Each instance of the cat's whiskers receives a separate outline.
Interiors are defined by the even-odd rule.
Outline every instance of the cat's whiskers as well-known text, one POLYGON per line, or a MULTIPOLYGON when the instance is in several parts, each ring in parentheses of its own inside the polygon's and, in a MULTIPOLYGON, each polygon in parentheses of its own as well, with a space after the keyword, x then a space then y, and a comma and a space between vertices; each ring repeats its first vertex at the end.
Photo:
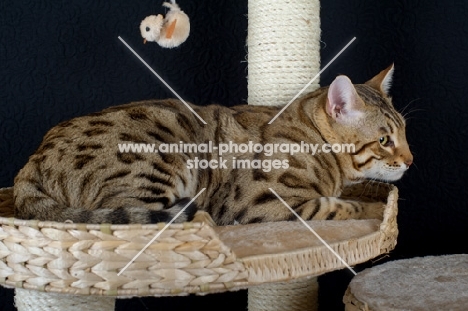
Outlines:
MULTIPOLYGON (((409 115, 414 113, 417 112, 425 112, 428 110, 426 109, 419 108, 417 109, 412 109, 406 113, 402 115, 406 122, 407 121, 414 119, 414 117, 413 116, 409 117, 408 117, 409 115)), ((421 116, 419 113, 418 118, 422 117, 421 116)))
POLYGON ((426 111, 425 109, 419 108, 415 108, 411 109, 408 111, 406 111, 410 105, 417 101, 421 100, 423 98, 418 98, 409 102, 400 112, 400 113, 405 121, 406 122, 407 122, 413 119, 413 117, 409 117, 409 115, 414 113, 415 112, 426 111))
POLYGON ((403 114, 401 115, 405 114, 407 108, 412 104, 417 101, 421 100, 421 98, 417 98, 410 101, 410 102, 401 109, 400 114, 403 114))
POLYGON ((368 178, 370 179, 366 179, 366 183, 364 188, 360 196, 358 197, 362 198, 360 197, 365 197, 366 195, 366 193, 368 186, 372 188, 373 183, 377 180, 374 178, 368 178))
POLYGON ((373 184, 378 186, 374 187, 375 191, 373 197, 378 197, 378 193, 380 192, 380 188, 382 185, 382 183, 378 181, 374 181, 375 183, 373 184))

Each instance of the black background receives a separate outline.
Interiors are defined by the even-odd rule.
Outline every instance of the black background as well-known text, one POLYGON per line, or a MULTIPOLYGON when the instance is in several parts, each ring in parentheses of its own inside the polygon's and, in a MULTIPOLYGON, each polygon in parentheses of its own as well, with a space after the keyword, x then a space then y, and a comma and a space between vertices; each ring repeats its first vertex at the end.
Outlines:
MULTIPOLYGON (((245 45, 247 32, 247 0, 180 0, 179 4, 190 17, 192 30, 189 39, 177 49, 163 49, 153 42, 143 45, 138 26, 142 19, 150 14, 164 13, 160 1, 85 1, 12 0, 0 2, 0 187, 11 186, 15 175, 37 147, 46 131, 61 121, 110 106, 143 99, 174 97, 127 49, 117 38, 122 37, 186 100, 202 105, 213 103, 228 105, 245 103, 247 96, 247 49, 245 45)), ((334 0, 321 3, 321 57, 323 66, 355 35, 358 40, 321 76, 321 85, 329 84, 337 74, 346 74, 356 83, 364 82, 394 61, 395 65, 394 85, 391 92, 396 108, 405 113, 408 120, 407 137, 415 157, 415 164, 397 185, 400 191, 398 224, 400 232, 396 249, 381 261, 418 256, 467 252, 468 210, 466 202, 468 129, 467 77, 468 61, 468 1, 411 0, 359 1, 334 0)), ((117 310, 143 310, 154 309, 187 310, 197 308, 216 310, 229 307, 238 310, 246 309, 246 291, 201 297, 155 298, 134 299, 118 302, 117 310)), ((343 310, 341 298, 352 275, 347 271, 338 271, 320 278, 320 310, 343 310)), ((0 290, 0 310, 13 310, 11 290, 0 290)), ((373 264, 358 265, 357 271, 373 264)))

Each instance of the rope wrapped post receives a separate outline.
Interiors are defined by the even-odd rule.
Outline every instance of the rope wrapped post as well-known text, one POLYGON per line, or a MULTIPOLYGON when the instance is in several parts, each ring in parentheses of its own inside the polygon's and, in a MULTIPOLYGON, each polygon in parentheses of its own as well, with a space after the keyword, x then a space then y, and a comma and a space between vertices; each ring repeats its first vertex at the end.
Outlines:
MULTIPOLYGON (((320 0, 296 0, 292 1, 264 0, 251 0, 248 4, 248 36, 247 40, 248 52, 248 104, 253 105, 276 105, 287 104, 320 70, 320 0)), ((320 86, 317 78, 306 91, 313 91, 320 86)))
MULTIPOLYGON (((253 105, 280 105, 287 104, 320 70, 320 0, 273 1, 269 0, 249 0, 248 5, 248 104, 253 105)), ((297 279, 286 283, 265 284, 248 289, 248 301, 249 311, 278 310, 317 310, 318 304, 318 285, 317 278, 297 279)), ((307 88, 305 92, 311 92, 319 87, 319 78, 307 88)))
POLYGON ((279 311, 286 310, 290 311, 301 310, 315 310, 318 303, 318 283, 316 277, 311 277, 309 278, 303 278, 289 282, 271 283, 258 286, 250 287, 248 291, 248 303, 249 311, 279 311))
POLYGON ((40 291, 17 288, 15 290, 15 305, 18 311, 81 311, 85 310, 108 311, 113 311, 115 308, 115 297, 89 296, 82 296, 68 295, 60 293, 40 292, 40 291))

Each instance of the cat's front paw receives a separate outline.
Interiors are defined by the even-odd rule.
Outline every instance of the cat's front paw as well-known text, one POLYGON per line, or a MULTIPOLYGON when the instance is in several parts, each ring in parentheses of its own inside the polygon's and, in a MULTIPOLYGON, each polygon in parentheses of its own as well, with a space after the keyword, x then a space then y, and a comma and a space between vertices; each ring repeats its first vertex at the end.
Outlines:
POLYGON ((210 213, 208 213, 204 211, 197 211, 195 214, 193 220, 192 218, 192 222, 198 222, 205 223, 211 226, 216 226, 216 224, 209 214, 210 213))

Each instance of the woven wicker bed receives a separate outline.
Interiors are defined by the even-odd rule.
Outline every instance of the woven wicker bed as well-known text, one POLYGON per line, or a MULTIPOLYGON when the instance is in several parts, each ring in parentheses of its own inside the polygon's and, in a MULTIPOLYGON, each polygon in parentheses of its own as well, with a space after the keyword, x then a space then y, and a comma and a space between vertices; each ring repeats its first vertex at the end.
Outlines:
MULTIPOLYGON (((344 267, 343 263, 335 256, 300 222, 281 222, 238 226, 212 227, 203 223, 172 224, 118 277, 119 271, 163 228, 164 224, 141 225, 75 224, 12 219, 12 188, 0 189, 0 284, 6 287, 27 289, 53 293, 66 293, 76 295, 91 295, 125 297, 140 296, 170 296, 219 292, 237 290, 264 283, 286 281, 308 276, 315 276, 344 267)), ((350 265, 359 264, 394 249, 398 232, 396 221, 398 192, 395 186, 374 182, 373 184, 357 185, 348 191, 350 196, 358 196, 363 200, 381 200, 387 203, 383 220, 310 221, 309 225, 350 265)))

